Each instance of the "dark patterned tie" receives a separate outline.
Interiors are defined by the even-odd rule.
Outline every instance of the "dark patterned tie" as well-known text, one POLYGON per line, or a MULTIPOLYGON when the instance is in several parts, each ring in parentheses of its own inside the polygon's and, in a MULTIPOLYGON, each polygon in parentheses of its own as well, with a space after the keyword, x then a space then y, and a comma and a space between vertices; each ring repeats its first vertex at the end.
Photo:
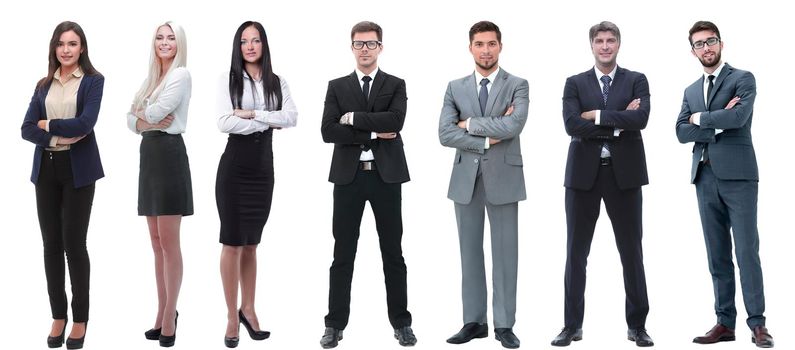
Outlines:
POLYGON ((603 99, 604 104, 606 105, 607 100, 610 88, 610 84, 611 80, 610 76, 606 75, 604 75, 599 79, 602 81, 603 85, 602 91, 603 99))
POLYGON ((485 116, 485 112, 488 96, 488 91, 487 86, 489 82, 489 79, 485 78, 483 78, 480 82, 480 86, 481 86, 478 97, 480 106, 481 114, 485 116))
MULTIPOLYGON (((707 107, 709 104, 709 99, 714 86, 714 80, 715 76, 713 75, 709 75, 708 78, 707 99, 707 107)), ((708 143, 704 143, 703 156, 703 161, 705 162, 709 160, 708 143)))
POLYGON ((368 101, 369 98, 370 82, 372 78, 368 76, 364 76, 362 79, 364 83, 363 82, 362 90, 365 101, 368 101))

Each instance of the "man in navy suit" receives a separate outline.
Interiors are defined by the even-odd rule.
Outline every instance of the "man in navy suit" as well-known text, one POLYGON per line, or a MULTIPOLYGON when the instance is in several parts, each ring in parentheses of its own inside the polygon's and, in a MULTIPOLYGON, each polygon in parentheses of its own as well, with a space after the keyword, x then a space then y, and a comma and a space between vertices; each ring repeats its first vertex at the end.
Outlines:
POLYGON ((602 200, 610 217, 622 264, 626 296, 626 319, 628 326, 628 339, 640 346, 652 346, 653 342, 645 329, 645 321, 649 310, 642 251, 642 201, 641 186, 648 184, 648 179, 641 130, 646 127, 650 109, 650 97, 647 79, 643 74, 618 67, 616 61, 621 42, 620 31, 615 24, 605 21, 591 27, 589 37, 595 61, 593 68, 567 79, 563 97, 563 117, 566 131, 571 137, 565 176, 567 231, 567 258, 565 272, 565 324, 563 330, 551 343, 555 346, 567 346, 573 341, 581 340, 584 314, 584 297, 587 260, 602 200))
POLYGON ((737 311, 734 304, 735 284, 732 257, 732 234, 740 275, 743 298, 748 315, 747 324, 753 332, 752 341, 759 347, 773 347, 773 340, 765 327, 763 278, 759 256, 759 240, 757 226, 758 170, 751 135, 754 102, 756 94, 755 78, 750 72, 737 69, 723 62, 721 58, 723 43, 716 25, 707 21, 699 21, 689 30, 689 40, 693 54, 703 66, 705 73, 685 90, 683 103, 676 125, 678 140, 683 143, 694 143, 692 161, 691 182, 695 184, 714 292, 717 323, 706 335, 694 338, 693 342, 703 344, 735 340, 734 330, 737 311))

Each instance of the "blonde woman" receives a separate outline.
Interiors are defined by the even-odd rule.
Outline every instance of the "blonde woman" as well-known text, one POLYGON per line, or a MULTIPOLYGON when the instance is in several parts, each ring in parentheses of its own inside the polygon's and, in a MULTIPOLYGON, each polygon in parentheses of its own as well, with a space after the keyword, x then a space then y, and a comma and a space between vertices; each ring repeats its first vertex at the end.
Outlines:
POLYGON ((174 345, 176 336, 177 316, 176 306, 183 275, 183 266, 180 245, 180 225, 182 217, 193 214, 193 207, 191 177, 186 149, 181 135, 185 130, 191 93, 191 78, 186 66, 187 48, 184 30, 174 22, 167 22, 157 27, 152 43, 148 74, 136 95, 127 118, 129 130, 141 134, 138 206, 138 215, 146 217, 155 260, 155 276, 157 285, 158 307, 154 327, 145 333, 146 339, 159 340, 160 346, 169 347, 174 345))

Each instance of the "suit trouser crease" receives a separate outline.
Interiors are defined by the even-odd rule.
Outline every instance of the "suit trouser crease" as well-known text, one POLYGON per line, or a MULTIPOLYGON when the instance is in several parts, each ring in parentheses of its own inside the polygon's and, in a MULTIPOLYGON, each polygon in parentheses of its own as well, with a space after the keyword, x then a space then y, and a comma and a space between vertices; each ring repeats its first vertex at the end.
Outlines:
POLYGON ((567 243, 567 257, 564 281, 565 291, 565 326, 573 328, 582 328, 585 304, 584 298, 586 279, 587 258, 589 254, 596 224, 603 200, 613 228, 617 248, 621 259, 626 297, 625 304, 626 321, 629 328, 644 328, 649 309, 642 250, 642 195, 641 188, 619 189, 614 176, 612 166, 601 166, 594 187, 586 191, 566 188, 567 243))
POLYGON ((472 198, 469 204, 455 203, 455 209, 459 236, 462 270, 462 286, 463 320, 465 324, 470 322, 487 323, 487 289, 483 245, 485 214, 488 213, 491 233, 493 294, 493 315, 495 328, 512 328, 515 322, 518 263, 518 203, 510 203, 502 205, 493 205, 486 200, 485 189, 482 179, 479 174, 476 179, 472 198))
POLYGON ((375 218, 382 258, 389 320, 394 329, 411 325, 411 315, 407 309, 407 270, 402 254, 401 184, 384 183, 376 171, 358 171, 351 185, 334 185, 333 235, 335 239, 334 260, 330 269, 329 312, 325 318, 326 326, 345 330, 350 316, 351 285, 362 216, 366 202, 369 201, 375 218))
POLYGON ((69 151, 54 152, 44 151, 42 158, 39 175, 35 187, 38 217, 42 236, 45 272, 52 316, 55 319, 64 319, 67 315, 67 296, 65 290, 65 274, 66 264, 63 257, 65 253, 68 263, 72 297, 72 310, 74 322, 87 322, 89 315, 90 262, 86 246, 86 240, 95 187, 94 184, 74 189, 71 161, 69 151))
POLYGON ((708 265, 712 278, 717 322, 731 328, 735 328, 737 312, 735 305, 735 276, 732 258, 732 234, 745 307, 748 314, 747 325, 751 328, 760 325, 765 325, 765 303, 762 272, 759 254, 759 240, 757 226, 757 208, 758 182, 749 180, 721 180, 714 176, 711 166, 701 166, 695 182, 699 209, 707 251, 708 265))

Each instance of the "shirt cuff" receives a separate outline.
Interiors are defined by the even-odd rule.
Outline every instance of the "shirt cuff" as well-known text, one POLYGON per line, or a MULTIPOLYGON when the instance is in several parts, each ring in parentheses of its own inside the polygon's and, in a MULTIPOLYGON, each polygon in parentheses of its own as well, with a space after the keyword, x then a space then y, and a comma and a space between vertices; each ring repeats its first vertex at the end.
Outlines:
POLYGON ((46 132, 50 132, 49 126, 50 122, 49 118, 46 122, 45 126, 45 130, 46 132))
POLYGON ((487 137, 485 139, 485 144, 484 149, 489 149, 490 147, 490 139, 491 138, 487 137))
POLYGON ((50 140, 50 145, 49 143, 50 148, 54 148, 57 147, 57 143, 59 139, 59 137, 53 135, 50 140))
POLYGON ((715 135, 717 135, 725 131, 723 130, 725 129, 715 129, 715 135))
POLYGON ((595 110, 595 119, 594 124, 596 125, 600 125, 600 114, 601 110, 595 110))
MULTIPOLYGON (((469 127, 470 125, 470 119, 472 118, 468 118, 465 121, 467 133, 468 132, 470 131, 469 127)), ((488 146, 488 141, 487 144, 488 146)))
POLYGON ((377 133, 375 132, 371 132, 371 136, 370 139, 377 139, 377 133))
POLYGON ((701 112, 698 112, 692 115, 692 121, 694 125, 699 125, 700 127, 700 118, 701 112))
POLYGON ((619 137, 620 133, 621 133, 621 129, 615 128, 614 131, 613 136, 615 137, 619 137))

